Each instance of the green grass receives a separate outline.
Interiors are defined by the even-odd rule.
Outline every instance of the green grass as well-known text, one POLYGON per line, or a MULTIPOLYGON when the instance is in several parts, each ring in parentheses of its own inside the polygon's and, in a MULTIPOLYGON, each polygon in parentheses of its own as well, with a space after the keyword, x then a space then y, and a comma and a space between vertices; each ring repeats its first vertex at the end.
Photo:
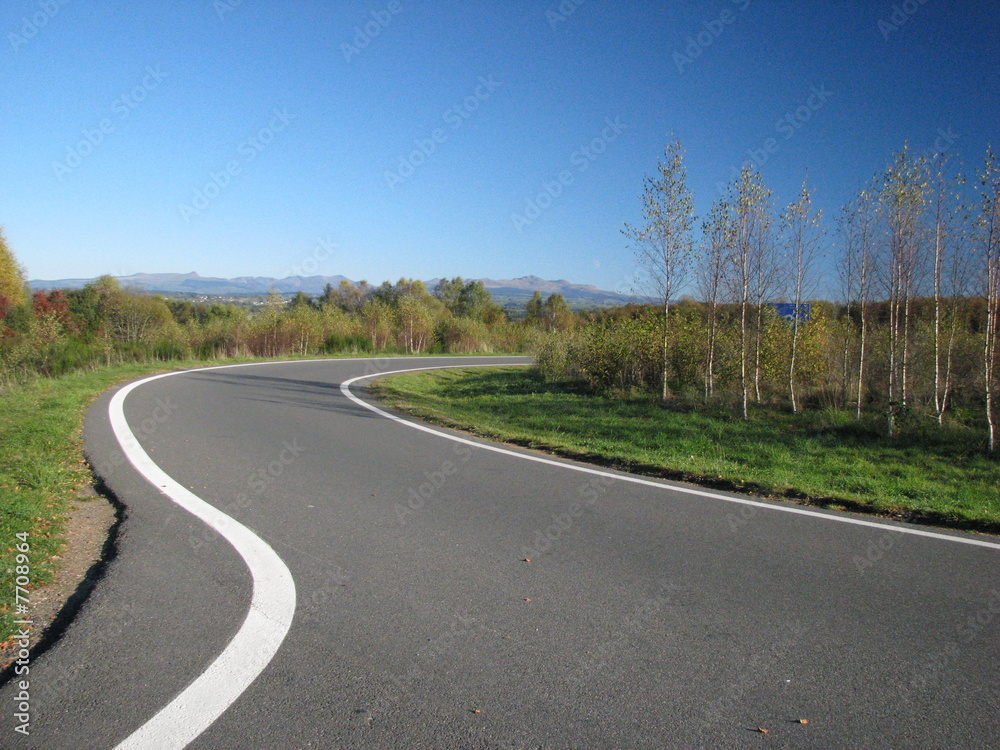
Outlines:
POLYGON ((908 425, 892 440, 885 437, 880 420, 874 417, 859 423, 847 412, 830 410, 798 414, 758 409, 746 423, 730 410, 665 405, 650 397, 616 398, 591 395, 573 384, 547 383, 529 369, 469 368, 394 376, 377 381, 372 391, 389 405, 433 421, 470 430, 484 436, 633 471, 768 497, 789 498, 816 505, 874 513, 914 521, 1000 534, 1000 461, 984 456, 982 433, 969 428, 922 423, 908 425))

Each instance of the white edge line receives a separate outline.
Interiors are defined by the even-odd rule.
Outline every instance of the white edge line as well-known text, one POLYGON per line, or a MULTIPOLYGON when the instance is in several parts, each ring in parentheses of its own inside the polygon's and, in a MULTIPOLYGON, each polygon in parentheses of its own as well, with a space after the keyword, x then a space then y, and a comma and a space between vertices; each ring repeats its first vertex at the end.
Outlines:
POLYGON ((211 665, 153 717, 117 746, 116 750, 181 750, 213 723, 249 686, 270 662, 290 628, 296 607, 296 590, 290 571, 275 551, 249 529, 195 495, 173 479, 157 466, 140 446, 125 418, 123 407, 126 396, 136 387, 163 377, 220 367, 211 367, 165 373, 134 382, 116 392, 110 401, 109 412, 113 431, 126 456, 138 472, 165 495, 221 534, 243 558, 253 578, 253 594, 246 617, 239 630, 211 665))
MULTIPOLYGON (((734 496, 730 496, 673 483, 648 479, 633 475, 619 474, 577 464, 532 455, 446 433, 423 424, 409 420, 368 403, 351 392, 350 385, 360 380, 418 371, 455 368, 455 364, 431 367, 413 368, 358 376, 343 382, 340 387, 343 394, 353 402, 388 419, 415 429, 479 449, 491 451, 520 459, 553 466, 582 473, 606 477, 619 481, 669 490, 686 494, 774 511, 796 514, 834 522, 879 529, 883 531, 899 533, 1000 550, 1000 544, 970 537, 948 535, 899 525, 892 525, 829 513, 823 513, 798 507, 752 500, 734 496)), ((463 365, 468 367, 509 366, 494 364, 463 365)))

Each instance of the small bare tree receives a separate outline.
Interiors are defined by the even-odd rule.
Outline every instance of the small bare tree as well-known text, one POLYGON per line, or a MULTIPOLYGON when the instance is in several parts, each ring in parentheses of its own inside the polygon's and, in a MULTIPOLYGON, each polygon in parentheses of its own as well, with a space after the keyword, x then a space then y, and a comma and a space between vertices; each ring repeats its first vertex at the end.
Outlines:
POLYGON ((1000 163, 992 149, 988 147, 983 170, 980 175, 981 183, 981 210, 977 218, 978 239, 982 279, 982 289, 986 305, 985 329, 983 335, 983 366, 985 409, 988 426, 988 452, 993 453, 996 449, 996 430, 994 404, 997 386, 997 360, 1000 317, 1000 163))
POLYGON ((888 355, 889 363, 887 389, 888 404, 887 427, 890 436, 894 435, 898 410, 908 404, 909 367, 911 354, 910 339, 912 302, 917 290, 924 240, 923 214, 927 203, 928 182, 926 160, 911 154, 907 145, 903 150, 895 154, 882 179, 879 191, 879 205, 886 232, 885 258, 881 266, 883 282, 889 305, 888 355))
POLYGON ((782 270, 778 262, 776 239, 774 233, 774 220, 769 190, 765 190, 766 196, 757 208, 756 226, 751 245, 751 283, 753 306, 755 312, 754 341, 754 370, 753 377, 755 401, 759 403, 763 400, 761 392, 763 339, 765 328, 764 318, 768 300, 777 293, 781 282, 782 270))
POLYGON ((683 150, 679 140, 675 138, 665 147, 664 160, 658 164, 659 178, 645 177, 645 190, 642 196, 644 225, 640 227, 625 226, 622 232, 632 240, 639 264, 661 300, 664 313, 662 333, 663 353, 662 398, 667 401, 669 394, 670 309, 674 297, 683 286, 689 274, 693 251, 691 228, 694 222, 693 199, 686 183, 686 169, 683 163, 683 150))
MULTIPOLYGON (((856 421, 861 419, 864 399, 869 320, 869 304, 871 300, 876 222, 873 203, 873 191, 864 188, 853 201, 846 206, 840 218, 840 226, 844 241, 844 255, 841 268, 848 314, 857 294, 859 322, 859 348, 857 368, 857 381, 855 393, 856 421)), ((845 373, 848 366, 845 341, 845 373)))
POLYGON ((789 393, 793 414, 798 412, 796 385, 797 374, 796 369, 801 309, 805 300, 814 290, 814 266, 817 259, 822 233, 820 223, 822 211, 813 211, 811 193, 806 182, 804 182, 797 200, 790 204, 783 215, 789 291, 793 304, 792 330, 788 378, 789 393))
MULTIPOLYGON (((761 315, 759 307, 764 291, 764 276, 762 272, 771 244, 770 191, 764 184, 758 171, 746 164, 736 179, 729 187, 729 203, 732 207, 732 222, 729 237, 731 244, 729 270, 726 279, 732 298, 738 302, 740 311, 740 377, 743 419, 748 419, 749 387, 750 315, 753 302, 758 302, 758 321, 761 315)), ((759 374, 759 330, 755 369, 759 374)))
POLYGON ((949 402, 952 386, 952 364, 962 295, 968 290, 968 249, 964 240, 965 217, 959 190, 965 179, 951 169, 949 154, 938 154, 933 161, 931 172, 931 203, 933 234, 933 253, 932 270, 934 309, 933 333, 934 345, 934 404, 937 421, 941 426, 949 402))
POLYGON ((698 290, 707 308, 708 335, 705 368, 705 384, 704 395, 706 404, 714 397, 717 337, 718 333, 718 310, 730 261, 732 222, 729 205, 722 197, 713 202, 708 219, 703 224, 703 262, 698 271, 698 290))

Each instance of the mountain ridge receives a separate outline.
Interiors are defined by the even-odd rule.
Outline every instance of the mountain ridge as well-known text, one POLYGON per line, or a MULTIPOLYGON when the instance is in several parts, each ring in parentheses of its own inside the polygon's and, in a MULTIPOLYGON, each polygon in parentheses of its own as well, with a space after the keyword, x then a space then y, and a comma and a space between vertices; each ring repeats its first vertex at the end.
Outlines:
MULTIPOLYGON (((137 288, 145 292, 167 295, 201 296, 253 296, 267 294, 272 288, 282 294, 294 294, 300 291, 312 295, 320 294, 328 283, 336 287, 343 281, 357 283, 341 275, 329 276, 291 276, 280 279, 260 276, 244 276, 228 278, 202 276, 195 272, 183 273, 141 273, 115 277, 122 286, 137 288)), ((545 296, 556 293, 562 294, 568 302, 591 303, 598 305, 622 304, 638 301, 635 296, 614 291, 604 290, 590 284, 574 284, 563 279, 548 280, 532 275, 509 279, 478 279, 499 300, 518 301, 530 299, 536 289, 545 296)), ((53 280, 29 280, 32 291, 58 289, 78 289, 93 281, 93 278, 69 278, 53 280)), ((424 281, 432 290, 438 279, 424 281)))

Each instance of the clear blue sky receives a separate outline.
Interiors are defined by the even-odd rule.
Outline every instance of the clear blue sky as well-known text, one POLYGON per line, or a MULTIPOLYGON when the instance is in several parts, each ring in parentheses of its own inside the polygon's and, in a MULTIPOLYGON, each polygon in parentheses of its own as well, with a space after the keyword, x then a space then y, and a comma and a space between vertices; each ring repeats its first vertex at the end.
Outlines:
POLYGON ((620 231, 624 222, 639 223, 642 176, 652 173, 670 132, 681 138, 700 216, 743 161, 756 160, 780 207, 790 201, 807 173, 831 229, 835 212, 906 140, 923 152, 945 145, 977 169, 988 142, 1000 147, 1000 31, 995 2, 931 0, 640 2, 598 0, 539 2, 192 0, 87 3, 80 0, 7 0, 0 9, 0 176, 0 224, 31 278, 89 277, 105 273, 190 272, 213 276, 319 274, 371 280, 449 276, 509 278, 528 274, 627 289, 634 262, 620 231), (527 207, 546 187, 558 194, 536 214, 527 207))

